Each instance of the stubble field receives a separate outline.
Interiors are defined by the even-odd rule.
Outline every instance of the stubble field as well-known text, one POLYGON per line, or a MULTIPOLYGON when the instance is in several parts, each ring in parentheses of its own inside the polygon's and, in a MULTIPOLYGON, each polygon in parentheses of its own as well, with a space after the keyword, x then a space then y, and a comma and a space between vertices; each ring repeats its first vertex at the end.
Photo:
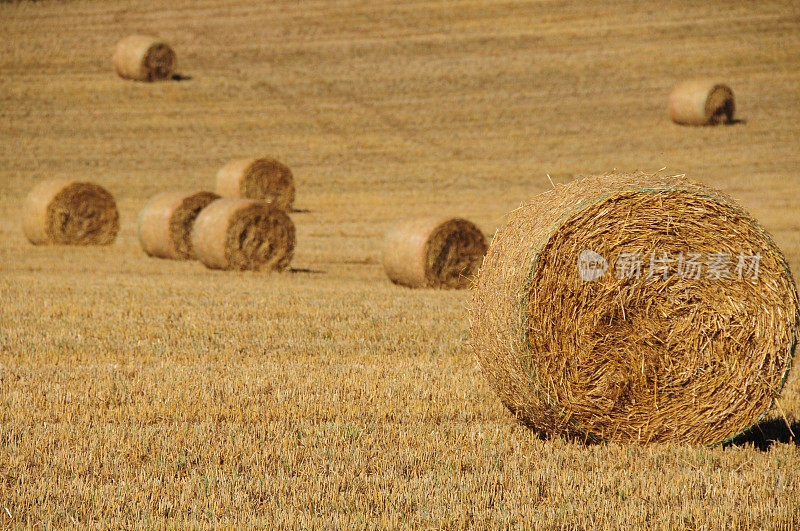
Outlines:
POLYGON ((471 355, 466 315, 470 292, 403 289, 386 280, 380 264, 382 235, 397 219, 436 212, 473 219, 490 237, 510 209, 556 182, 615 169, 681 173, 734 195, 773 235, 797 275, 800 269, 800 7, 787 2, 491 2, 487 1, 375 2, 111 2, 105 1, 0 3, 0 526, 266 526, 429 527, 708 528, 800 526, 800 449, 787 424, 800 436, 800 379, 795 371, 777 408, 753 432, 727 447, 587 445, 560 439, 542 440, 514 421, 486 385, 471 355), (135 218, 148 199, 162 190, 211 188, 216 170, 234 157, 273 155, 293 168, 297 186, 295 271, 277 275, 215 272, 195 263, 146 258, 136 239, 135 218), (116 196, 123 225, 117 242, 106 248, 33 247, 20 229, 20 203, 33 184, 50 176, 96 181, 116 196), (690 129, 669 123, 665 102, 674 83, 697 75, 719 77, 733 86, 740 124, 690 129), (158 34, 175 47, 184 81, 149 84, 122 81, 109 63, 115 42, 133 31, 158 34))

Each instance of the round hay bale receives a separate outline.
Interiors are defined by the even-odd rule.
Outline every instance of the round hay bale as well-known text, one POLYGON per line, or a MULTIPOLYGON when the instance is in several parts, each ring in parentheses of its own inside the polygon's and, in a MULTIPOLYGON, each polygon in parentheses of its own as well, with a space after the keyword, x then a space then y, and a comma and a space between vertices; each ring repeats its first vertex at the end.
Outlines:
POLYGON ((246 199, 222 198, 214 201, 202 210, 195 221, 191 236, 191 241, 198 259, 208 267, 213 269, 236 270, 256 270, 281 271, 288 266, 293 255, 295 244, 295 227, 288 215, 282 210, 267 203, 246 199))
POLYGON ((119 231, 119 215, 115 201, 112 195, 99 185, 87 182, 78 182, 66 180, 49 180, 38 183, 29 193, 23 204, 23 231, 28 240, 34 244, 99 245, 108 245, 114 241, 119 231))
POLYGON ((236 197, 253 199, 270 203, 278 208, 286 210, 291 209, 295 196, 295 187, 292 172, 287 166, 276 160, 269 158, 250 158, 233 160, 220 169, 216 177, 216 190, 222 197, 236 197))
POLYGON ((179 260, 186 260, 196 258, 191 242, 190 234, 194 223, 201 210, 214 200, 220 197, 215 193, 203 191, 195 192, 175 191, 162 193, 153 197, 141 211, 138 222, 138 236, 143 249, 149 256, 179 260))
POLYGON ((428 288, 461 289, 470 287, 488 247, 483 233, 472 223, 461 218, 429 217, 405 220, 387 232, 384 245, 383 264, 387 275, 394 283, 414 288, 428 288))
POLYGON ((669 103, 669 113, 673 122, 683 125, 714 125, 722 123, 732 123, 735 109, 734 95, 730 87, 724 84, 709 80, 690 80, 677 85, 670 94, 669 103))
POLYGON ((140 81, 151 81, 167 79, 172 77, 177 67, 177 61, 176 54, 166 42, 155 37, 144 35, 131 35, 118 42, 113 57, 113 65, 119 76, 125 79, 140 81))
POLYGON ((782 389, 798 337, 798 294, 786 260, 769 235, 741 207, 724 194, 681 177, 615 174, 581 179, 543 193, 510 214, 507 224, 496 233, 479 274, 469 318, 475 357, 503 402, 521 421, 541 433, 565 435, 592 441, 652 442, 672 440, 711 445, 727 441, 754 424, 768 410, 782 389))

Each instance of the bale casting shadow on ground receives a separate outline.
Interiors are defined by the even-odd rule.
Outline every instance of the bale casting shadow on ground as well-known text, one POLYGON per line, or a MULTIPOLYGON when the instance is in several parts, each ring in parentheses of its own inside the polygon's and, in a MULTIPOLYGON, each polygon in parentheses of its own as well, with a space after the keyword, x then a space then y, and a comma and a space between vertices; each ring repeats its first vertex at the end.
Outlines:
POLYGON ((758 423, 746 432, 738 436, 724 446, 743 446, 748 444, 752 444, 761 451, 767 451, 774 442, 793 444, 800 447, 800 422, 796 421, 789 425, 782 419, 776 419, 758 423))

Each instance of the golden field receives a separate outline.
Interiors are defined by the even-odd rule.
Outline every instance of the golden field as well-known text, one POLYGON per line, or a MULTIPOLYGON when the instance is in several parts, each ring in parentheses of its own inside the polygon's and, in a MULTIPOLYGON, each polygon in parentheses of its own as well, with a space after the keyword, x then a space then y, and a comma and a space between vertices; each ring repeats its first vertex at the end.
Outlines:
POLYGON ((462 215, 491 235, 512 208, 555 183, 614 169, 681 173, 734 195, 772 234, 797 275, 800 269, 800 6, 785 2, 493 2, 285 1, 112 2, 82 1, 0 3, 0 527, 142 527, 551 528, 800 528, 800 447, 782 417, 800 437, 800 379, 795 371, 777 408, 758 428, 729 447, 586 445, 561 439, 543 440, 513 420, 485 383, 470 350, 466 315, 470 293, 406 289, 390 284, 380 266, 382 235, 398 218, 435 213, 462 215), (231 158, 272 155, 292 167, 297 185, 295 271, 275 275, 210 271, 198 263, 148 259, 136 240, 136 216, 149 198, 162 190, 212 188, 216 171, 231 158), (95 181, 116 196, 123 226, 115 244, 99 248, 33 247, 21 234, 20 203, 33 184, 50 176, 95 181), (735 91, 739 124, 708 129, 670 124, 665 106, 670 89, 680 80, 697 76, 723 78, 735 91), (125 81, 114 75, 110 59, 116 41, 133 32, 155 33, 173 45, 184 80, 150 84, 125 81))

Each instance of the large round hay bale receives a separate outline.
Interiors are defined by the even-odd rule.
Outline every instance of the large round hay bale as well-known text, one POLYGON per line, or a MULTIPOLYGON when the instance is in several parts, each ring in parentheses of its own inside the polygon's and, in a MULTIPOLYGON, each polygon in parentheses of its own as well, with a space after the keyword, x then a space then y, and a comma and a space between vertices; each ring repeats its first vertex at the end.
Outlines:
POLYGON ((384 241, 383 264, 387 275, 394 283, 415 288, 439 288, 462 289, 470 286, 479 268, 487 247, 484 235, 474 224, 464 219, 441 217, 427 217, 405 220, 388 231, 384 241))
POLYGON ((286 210, 291 209, 295 196, 295 187, 292 172, 286 165, 272 158, 251 158, 233 160, 220 169, 216 177, 216 190, 222 197, 236 197, 253 199, 270 203, 279 208, 286 210))
POLYGON ((203 191, 196 192, 174 191, 159 194, 153 197, 141 211, 138 222, 138 236, 143 249, 149 256, 179 260, 186 260, 195 258, 190 236, 195 221, 201 210, 214 200, 220 197, 215 193, 203 191))
POLYGON ((710 80, 690 80, 677 85, 670 94, 669 103, 669 111, 671 119, 677 124, 688 125, 712 125, 732 122, 735 109, 734 95, 730 87, 725 84, 710 80))
POLYGON ((176 54, 166 42, 155 37, 146 35, 130 35, 118 42, 113 57, 113 66, 120 77, 127 79, 139 81, 151 81, 168 79, 174 74, 177 67, 177 61, 176 54))
POLYGON ((769 409, 783 386, 798 337, 798 294, 786 260, 769 235, 741 207, 724 194, 683 178, 615 174, 578 180, 543 193, 510 214, 507 224, 496 233, 478 276, 469 320, 476 359, 505 405, 526 424, 540 432, 594 440, 646 442, 675 440, 710 445, 726 441, 747 429, 769 409))
POLYGON ((78 182, 67 180, 49 180, 38 183, 30 192, 23 203, 23 232, 32 244, 101 245, 111 244, 115 239, 119 230, 119 215, 114 198, 110 193, 99 185, 88 182, 78 182))
POLYGON ((214 201, 202 210, 195 221, 191 236, 191 241, 198 259, 208 267, 213 269, 236 270, 256 270, 281 271, 288 266, 293 255, 295 244, 295 227, 286 212, 267 203, 246 199, 222 198, 214 201))

